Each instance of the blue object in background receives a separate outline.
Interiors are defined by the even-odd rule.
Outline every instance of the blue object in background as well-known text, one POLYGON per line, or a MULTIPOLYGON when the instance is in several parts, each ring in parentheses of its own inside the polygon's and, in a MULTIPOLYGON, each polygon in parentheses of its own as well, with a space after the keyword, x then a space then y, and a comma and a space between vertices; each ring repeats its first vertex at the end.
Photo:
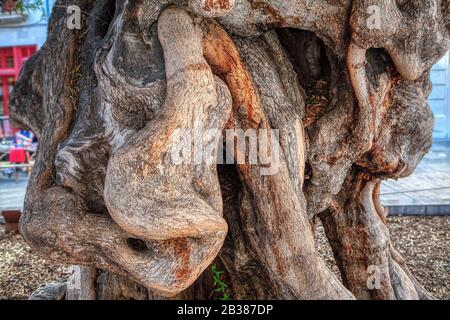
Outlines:
POLYGON ((435 118, 435 125, 433 133, 433 138, 436 140, 450 140, 450 78, 449 51, 438 63, 433 66, 431 73, 431 80, 433 84, 433 89, 429 98, 429 102, 435 118))

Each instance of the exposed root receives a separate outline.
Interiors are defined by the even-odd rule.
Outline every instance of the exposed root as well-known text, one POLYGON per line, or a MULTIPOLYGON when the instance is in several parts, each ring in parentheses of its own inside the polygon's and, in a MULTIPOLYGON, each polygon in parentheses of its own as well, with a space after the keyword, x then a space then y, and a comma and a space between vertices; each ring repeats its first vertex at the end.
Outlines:
MULTIPOLYGON (((278 173, 271 175, 263 175, 261 166, 244 164, 237 166, 241 176, 242 181, 247 187, 241 207, 241 215, 246 227, 243 231, 247 233, 250 243, 262 266, 268 268, 267 272, 270 276, 270 281, 275 287, 278 297, 312 299, 350 299, 351 295, 344 289, 329 271, 315 253, 314 242, 311 228, 305 214, 305 202, 297 196, 293 189, 292 183, 283 153, 281 153, 278 173), (254 230, 263 230, 268 237, 259 237, 254 230), (278 239, 274 243, 269 239, 278 239)), ((214 23, 206 25, 204 53, 207 60, 213 68, 214 72, 222 78, 227 83, 233 97, 233 124, 244 130, 257 127, 262 128, 270 128, 269 124, 261 105, 261 101, 245 66, 241 60, 239 52, 231 39, 222 28, 214 23)))
POLYGON ((102 297, 117 298, 208 297, 201 288, 209 285, 201 274, 219 253, 237 298, 368 299, 423 299, 432 297, 414 279, 400 255, 392 247, 386 225, 386 211, 379 201, 379 179, 409 175, 431 144, 432 113, 425 101, 429 92, 428 69, 449 48, 450 40, 436 1, 374 1, 385 9, 381 29, 367 29, 367 7, 375 0, 341 1, 293 1, 288 7, 285 0, 249 1, 217 0, 159 1, 60 0, 61 5, 75 4, 90 15, 81 31, 67 30, 64 10, 55 10, 49 24, 49 37, 44 47, 26 63, 11 101, 12 119, 39 135, 39 150, 27 193, 20 229, 28 243, 45 256, 67 263, 91 266, 82 282, 92 282, 80 296, 93 297, 95 289, 102 297), (277 163, 238 163, 231 175, 235 183, 223 183, 221 193, 215 162, 218 151, 218 136, 199 142, 203 159, 185 159, 187 163, 175 164, 170 161, 197 142, 176 139, 177 128, 202 136, 202 129, 248 129, 281 129, 279 141, 268 134, 260 139, 268 154, 278 157, 277 163), (329 215, 321 215, 345 283, 354 296, 335 278, 317 255, 306 206, 306 196, 310 218, 326 209, 329 215), (294 68, 308 70, 305 83, 323 76, 320 67, 325 56, 329 94, 326 108, 307 101, 306 111, 294 68), (289 32, 283 49, 273 28, 298 28, 309 32, 289 32), (299 35, 303 38, 307 53, 296 56, 299 35), (379 281, 368 283, 368 268, 373 266, 379 281), (395 65, 403 79, 390 77, 389 66, 395 65), (303 193, 306 155, 309 180, 303 193), (224 200, 228 225, 222 217, 224 200), (171 6, 186 3, 186 9, 171 6), (308 128, 305 136, 303 117, 308 128), (230 235, 222 248, 227 231, 230 235), (309 138, 309 151, 304 145, 309 138), (207 18, 219 17, 217 22, 207 18))
POLYGON ((382 222, 386 225, 387 223, 387 218, 388 212, 389 210, 382 205, 380 198, 381 185, 381 181, 378 181, 375 186, 373 190, 373 201, 372 199, 377 214, 382 222))
POLYGON ((404 300, 428 299, 432 296, 419 285, 407 268, 403 259, 393 247, 389 238, 389 232, 386 226, 385 213, 379 201, 379 180, 367 180, 360 174, 355 181, 347 180, 346 187, 340 195, 340 201, 345 209, 339 214, 322 214, 321 218, 329 241, 331 245, 346 287, 359 299, 378 299, 389 300, 393 299, 404 300), (354 189, 355 184, 359 183, 362 187, 354 189))

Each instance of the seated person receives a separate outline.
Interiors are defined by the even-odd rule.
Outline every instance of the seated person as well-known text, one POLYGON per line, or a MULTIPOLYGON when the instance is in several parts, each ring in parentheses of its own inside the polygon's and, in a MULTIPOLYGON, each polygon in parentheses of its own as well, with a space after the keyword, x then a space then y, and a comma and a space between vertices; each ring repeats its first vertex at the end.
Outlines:
POLYGON ((15 145, 20 147, 24 147, 31 146, 33 142, 34 135, 32 132, 25 130, 21 130, 15 133, 15 145))

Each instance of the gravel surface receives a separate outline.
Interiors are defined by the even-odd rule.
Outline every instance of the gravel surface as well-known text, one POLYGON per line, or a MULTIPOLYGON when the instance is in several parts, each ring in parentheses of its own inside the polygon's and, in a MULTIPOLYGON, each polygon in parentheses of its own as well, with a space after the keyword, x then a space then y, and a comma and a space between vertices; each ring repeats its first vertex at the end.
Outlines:
MULTIPOLYGON (((439 299, 450 299, 450 217, 389 217, 389 224, 392 240, 395 246, 403 255, 408 262, 411 270, 422 284, 439 299)), ((4 227, 0 224, 0 299, 25 299, 43 283, 61 280, 68 277, 68 266, 61 265, 42 258, 35 254, 18 234, 10 235, 5 235, 4 227)), ((338 271, 334 262, 331 251, 323 233, 322 227, 318 223, 316 235, 318 249, 322 257, 337 275, 338 271)))
POLYGON ((29 295, 44 283, 60 280, 68 277, 68 267, 42 258, 33 252, 29 246, 25 243, 19 234, 5 234, 3 225, 0 225, 0 299, 27 299, 29 295))
MULTIPOLYGON (((388 217, 388 224, 392 241, 394 246, 403 256, 407 262, 411 271, 419 281, 428 290, 437 298, 448 300, 450 299, 450 216, 440 217, 388 217)), ((316 242, 320 254, 327 264, 333 270, 336 275, 340 275, 333 258, 332 252, 325 237, 323 229, 320 223, 317 223, 316 230, 316 242)))
POLYGON ((400 253, 404 256, 410 267, 412 272, 423 285, 437 298, 448 300, 450 299, 450 216, 445 217, 398 217, 390 219, 390 229, 392 241, 400 253))

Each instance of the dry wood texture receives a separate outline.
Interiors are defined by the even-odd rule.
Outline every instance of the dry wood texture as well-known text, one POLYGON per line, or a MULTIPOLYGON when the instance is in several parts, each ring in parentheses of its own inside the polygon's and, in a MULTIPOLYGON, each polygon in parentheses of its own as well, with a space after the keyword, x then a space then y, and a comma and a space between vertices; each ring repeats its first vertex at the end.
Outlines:
POLYGON ((413 277, 399 253, 392 246, 386 226, 386 211, 379 202, 380 180, 410 175, 431 145, 433 118, 426 101, 430 91, 429 69, 449 48, 448 0, 396 1, 386 0, 340 1, 274 0, 58 0, 51 18, 48 41, 26 64, 11 99, 11 113, 16 125, 34 130, 40 140, 37 159, 28 188, 20 229, 26 240, 42 254, 62 262, 86 266, 75 269, 74 280, 82 286, 68 285, 66 299, 158 299, 163 298, 210 299, 213 285, 208 267, 213 261, 224 269, 233 299, 427 299, 432 298, 413 277), (237 139, 221 133, 232 130, 253 131, 267 152, 258 163, 250 161, 252 149, 237 150, 234 156, 235 164, 216 164, 224 148, 229 154, 237 139), (319 257, 314 246, 313 221, 317 217, 322 220, 344 283, 337 279, 319 257), (65 6, 76 4, 85 13, 81 30, 67 28, 65 6), (190 163, 174 163, 173 156, 192 147, 201 149, 201 160, 194 156, 190 163), (323 88, 318 105, 310 94, 318 81, 323 88), (180 129, 202 140, 175 139, 180 129), (374 288, 369 284, 372 269, 377 271, 374 288), (270 129, 279 130, 274 140, 270 129), (267 155, 273 161, 262 162, 267 155))

